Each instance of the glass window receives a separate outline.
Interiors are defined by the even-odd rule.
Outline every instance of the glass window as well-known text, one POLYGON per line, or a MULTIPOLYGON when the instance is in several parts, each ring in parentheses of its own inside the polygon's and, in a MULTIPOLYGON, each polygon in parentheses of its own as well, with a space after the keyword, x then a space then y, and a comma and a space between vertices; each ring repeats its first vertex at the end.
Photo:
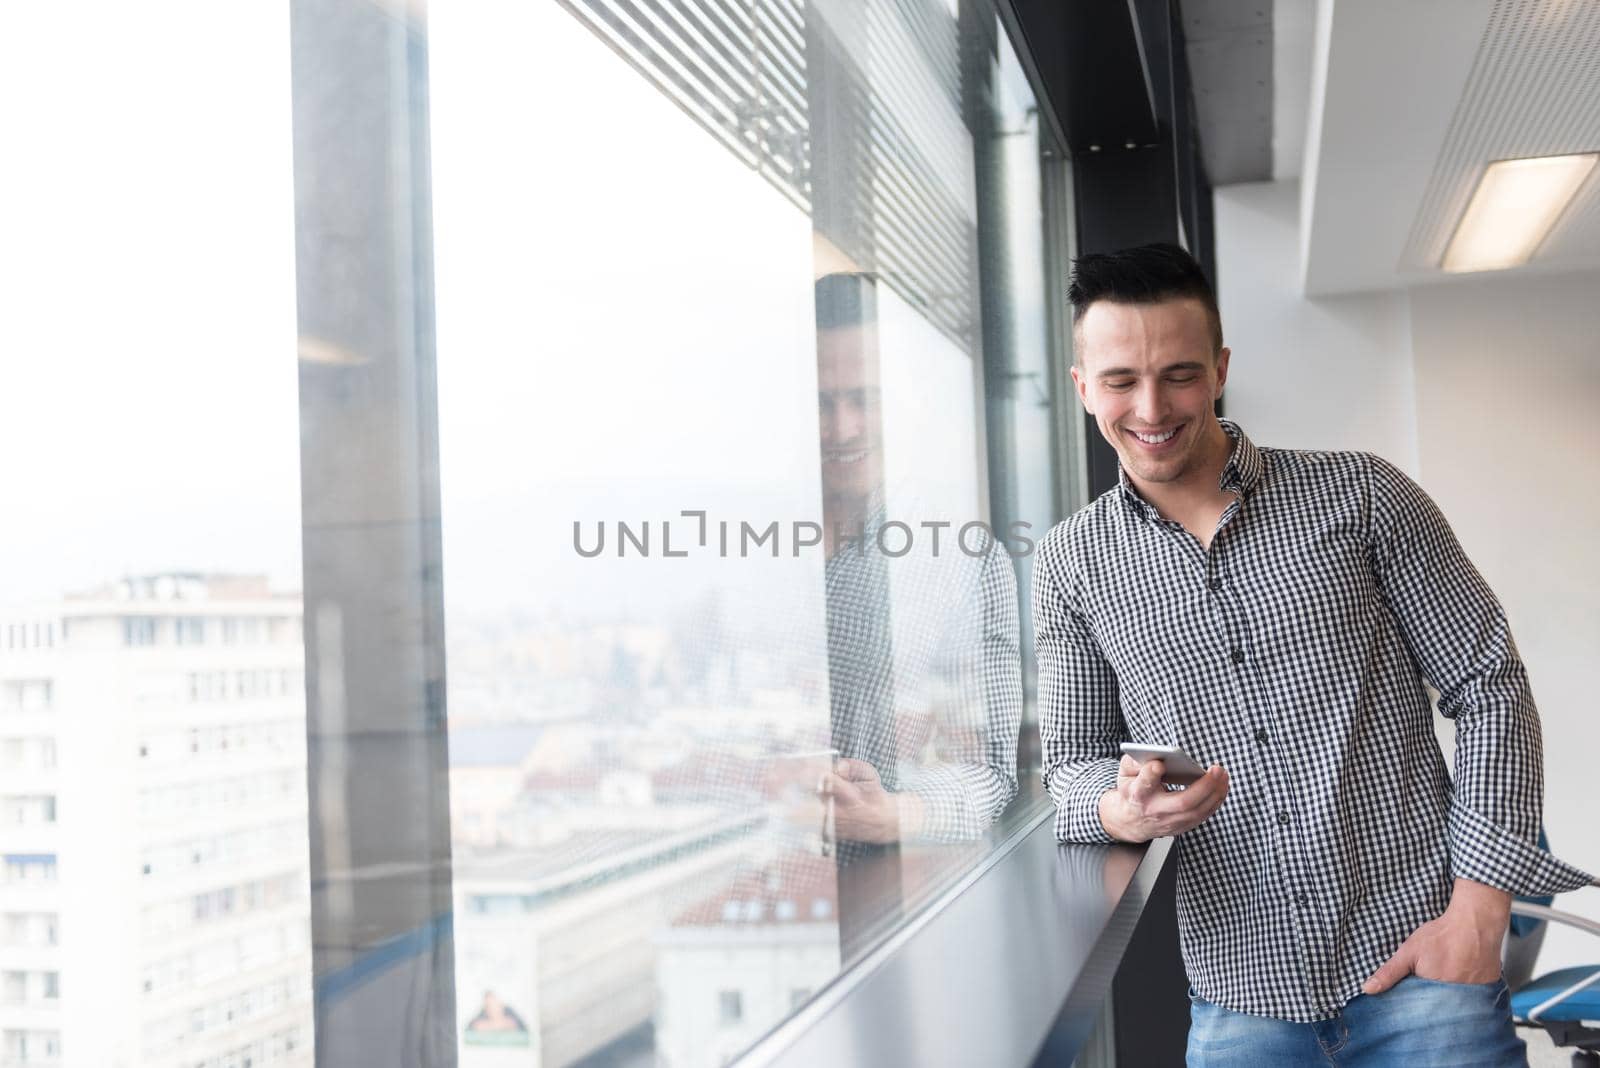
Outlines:
POLYGON ((743 1002, 741 993, 737 991, 724 990, 719 992, 718 998, 719 1010, 719 1022, 724 1026, 731 1026, 740 1023, 743 1018, 743 1002))
POLYGON ((6 334, 28 353, 6 380, 28 403, 0 422, 0 450, 35 457, 40 439, 62 444, 11 474, 31 522, 2 526, 0 910, 5 916, 0 995, 58 999, 62 1021, 106 1019, 104 1028, 5 1031, 6 1055, 84 1063, 313 1064, 313 989, 324 1063, 391 1064, 419 1049, 462 1064, 731 1061, 954 883, 1042 803, 1028 749, 1027 549, 1074 501, 1054 428, 1060 412, 1045 234, 1051 223, 1039 111, 989 3, 467 0, 435 6, 331 0, 252 10, 225 5, 113 13, 87 44, 72 13, 35 5, 0 43, 0 99, 43 102, 7 112, 12 145, 49 166, 0 171, 0 271, 19 300, 6 334), (108 954, 80 972, 56 932, 108 954), (89 906, 96 891, 139 899, 133 913, 89 906), (106 158, 159 160, 106 177, 106 158))
POLYGON ((979 3, 925 8, 760 1, 739 13, 683 0, 641 19, 608 2, 542 5, 477 0, 433 9, 427 27, 443 580, 458 1057, 466 1068, 513 1043, 548 1065, 642 1049, 674 1064, 718 1064, 739 1053, 969 869, 1038 797, 1017 750, 1024 714, 1021 556, 1060 512, 1042 233, 1041 132, 1036 105, 991 9, 979 3))
POLYGON ((159 620, 146 617, 129 617, 123 619, 124 643, 129 646, 148 645, 156 644, 159 628, 159 620))
MULTIPOLYGON (((97 11, 90 35, 79 13, 42 6, 20 13, 0 40, 0 97, 10 156, 33 163, 0 169, 0 279, 7 294, 8 347, 29 357, 6 362, 6 394, 28 399, 0 421, 0 452, 30 459, 7 469, 8 489, 29 502, 30 520, 0 528, 1 707, 6 796, 0 814, 0 911, 7 915, 0 965, 27 975, 22 992, 61 1028, 6 1030, 6 1063, 217 1064, 241 1044, 222 1027, 183 1040, 189 1011, 209 1012, 241 988, 292 976, 294 996, 256 1020, 261 1034, 312 1027, 304 696, 260 690, 248 701, 226 700, 214 677, 304 669, 299 636, 247 649, 208 645, 208 618, 243 615, 299 622, 301 545, 289 11, 185 4, 97 11), (191 920, 193 897, 274 872, 300 887, 277 912, 202 924, 191 920), (185 760, 187 731, 245 728, 281 731, 288 749, 219 750, 185 760), (299 784, 295 792, 271 797, 226 791, 274 774, 299 784), (249 835, 253 846, 188 864, 187 847, 203 841, 238 844, 249 835), (210 983, 177 958, 189 953, 219 961, 210 983), (264 928, 275 937, 246 958, 230 948, 264 928)), ((278 1063, 310 1068, 309 1039, 301 1055, 278 1063)), ((4 996, 19 992, 8 971, 4 996)))

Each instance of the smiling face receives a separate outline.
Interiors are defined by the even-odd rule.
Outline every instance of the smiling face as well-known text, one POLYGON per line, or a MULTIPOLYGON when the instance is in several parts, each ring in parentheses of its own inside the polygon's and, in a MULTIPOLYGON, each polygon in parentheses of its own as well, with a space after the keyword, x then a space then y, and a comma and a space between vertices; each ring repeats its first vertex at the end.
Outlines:
POLYGON ((858 506, 881 487, 883 473, 880 394, 874 330, 870 325, 828 328, 818 332, 818 389, 822 482, 825 496, 836 505, 858 506))
POLYGON ((1130 303, 1100 300, 1089 306, 1074 329, 1078 362, 1070 371, 1086 411, 1093 415, 1103 436, 1115 448, 1124 469, 1137 485, 1181 484, 1205 476, 1218 448, 1226 450, 1226 439, 1214 413, 1214 401, 1221 396, 1228 369, 1229 349, 1216 349, 1209 313, 1198 299, 1184 298, 1147 303, 1130 303))

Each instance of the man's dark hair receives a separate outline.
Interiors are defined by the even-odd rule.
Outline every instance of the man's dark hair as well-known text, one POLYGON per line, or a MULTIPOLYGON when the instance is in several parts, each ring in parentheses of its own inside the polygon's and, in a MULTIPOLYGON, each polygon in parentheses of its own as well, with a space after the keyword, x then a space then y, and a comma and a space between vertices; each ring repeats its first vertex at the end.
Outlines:
POLYGON ((1222 348, 1220 315, 1213 290, 1201 266, 1187 251, 1173 244, 1155 243, 1107 253, 1092 253, 1076 258, 1067 297, 1073 306, 1073 322, 1075 328, 1089 307, 1097 301, 1143 304, 1175 299, 1193 298, 1201 302, 1211 321, 1214 354, 1222 348))
POLYGON ((876 276, 866 273, 831 273, 816 280, 814 290, 816 326, 819 330, 860 326, 876 322, 876 276))

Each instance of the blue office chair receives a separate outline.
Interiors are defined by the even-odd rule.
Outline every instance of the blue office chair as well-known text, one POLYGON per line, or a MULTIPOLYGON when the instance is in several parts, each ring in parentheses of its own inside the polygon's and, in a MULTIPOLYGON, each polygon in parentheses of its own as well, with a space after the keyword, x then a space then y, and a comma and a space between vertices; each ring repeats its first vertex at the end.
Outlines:
MULTIPOLYGON (((1504 974, 1511 993, 1511 1011, 1518 1026, 1542 1027, 1558 1047, 1574 1047, 1571 1064, 1576 1068, 1600 1068, 1600 1028, 1585 1025, 1585 1021, 1600 1022, 1600 964, 1561 969, 1532 979, 1533 967, 1549 923, 1561 923, 1600 936, 1600 923, 1551 908, 1552 898, 1518 898, 1513 901, 1504 955, 1504 974)), ((1542 829, 1539 838, 1540 848, 1549 849, 1542 829)))

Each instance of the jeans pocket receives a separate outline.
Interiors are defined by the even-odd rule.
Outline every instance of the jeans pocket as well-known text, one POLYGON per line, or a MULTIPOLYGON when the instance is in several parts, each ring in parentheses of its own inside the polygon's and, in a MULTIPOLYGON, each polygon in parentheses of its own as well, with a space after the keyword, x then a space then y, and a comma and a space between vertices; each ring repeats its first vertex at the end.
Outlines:
POLYGON ((1482 983, 1472 983, 1458 982, 1429 978, 1413 973, 1405 978, 1437 986, 1467 990, 1496 991, 1505 985, 1504 976, 1498 977, 1494 980, 1482 983))
POLYGON ((1414 981, 1422 987, 1435 989, 1438 995, 1463 999, 1467 1002, 1493 1006, 1496 1010, 1509 1007, 1510 992, 1503 976, 1487 983, 1464 983, 1433 979, 1412 974, 1404 981, 1414 981))

